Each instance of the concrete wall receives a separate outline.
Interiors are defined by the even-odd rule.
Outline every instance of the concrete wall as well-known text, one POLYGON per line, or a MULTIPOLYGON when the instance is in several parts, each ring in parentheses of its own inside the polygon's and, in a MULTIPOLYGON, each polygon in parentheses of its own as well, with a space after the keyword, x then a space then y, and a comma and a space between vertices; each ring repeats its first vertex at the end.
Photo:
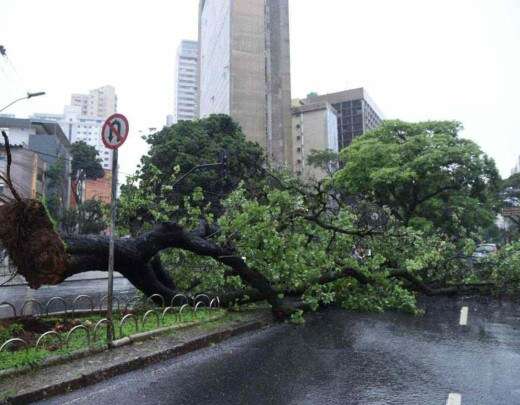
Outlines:
POLYGON ((243 0, 232 2, 231 19, 232 23, 231 38, 231 115, 241 126, 248 140, 256 142, 267 151, 266 107, 266 65, 265 54, 266 50, 265 31, 265 9, 264 0, 243 0))
MULTIPOLYGON (((9 140, 11 145, 16 145, 20 146, 22 145, 29 146, 29 142, 30 136, 36 133, 35 129, 29 126, 19 127, 4 128, 8 134, 9 140)), ((3 146, 3 139, 2 144, 3 146)))
POLYGON ((292 161, 292 151, 290 69, 289 12, 288 0, 205 0, 200 2, 199 25, 200 59, 200 116, 205 117, 212 113, 221 113, 228 114, 239 123, 248 140, 256 142, 263 147, 272 164, 280 166, 286 163, 290 166, 292 161), (229 63, 225 44, 229 29, 229 63), (226 72, 229 72, 229 81, 226 82, 226 72), (229 105, 221 100, 225 100, 229 96, 229 105), (226 14, 229 5, 231 14, 226 14))
POLYGON ((318 103, 316 104, 293 108, 292 120, 293 140, 293 154, 292 167, 294 172, 300 177, 306 180, 315 179, 319 180, 327 175, 326 171, 311 166, 307 164, 307 159, 313 150, 325 150, 329 149, 337 152, 337 117, 334 110, 330 104, 326 103, 318 103))
MULTIPOLYGON (((22 198, 35 198, 44 194, 44 183, 46 167, 46 163, 35 153, 18 147, 12 147, 11 152, 12 156, 11 177, 16 190, 22 198)), ((6 166, 5 151, 0 150, 0 172, 5 173, 6 166)), ((12 198, 12 194, 6 185, 3 185, 3 190, 2 195, 12 198)))
POLYGON ((278 163, 289 162, 293 160, 292 153, 291 104, 290 45, 289 18, 289 7, 288 0, 265 0, 266 16, 267 42, 268 46, 267 53, 268 58, 267 65, 267 74, 268 110, 268 128, 268 143, 271 143, 270 148, 272 161, 278 163))
POLYGON ((363 88, 357 88, 344 91, 333 93, 323 95, 311 96, 304 100, 303 99, 304 103, 308 103, 327 102, 331 104, 340 103, 345 101, 356 100, 365 98, 365 92, 363 88))
POLYGON ((62 157, 64 165, 62 189, 60 194, 63 198, 64 207, 67 208, 70 204, 70 186, 71 164, 72 155, 68 146, 66 146, 60 142, 57 136, 53 135, 48 135, 40 134, 31 136, 29 142, 29 148, 34 151, 37 151, 39 159, 47 163, 47 170, 52 165, 58 161, 58 156, 62 157))

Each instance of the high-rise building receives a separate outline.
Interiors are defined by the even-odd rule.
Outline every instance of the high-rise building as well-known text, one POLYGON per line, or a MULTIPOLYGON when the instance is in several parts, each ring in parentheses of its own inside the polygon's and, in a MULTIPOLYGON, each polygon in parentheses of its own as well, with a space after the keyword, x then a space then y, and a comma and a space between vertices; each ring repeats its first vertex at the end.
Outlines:
POLYGON ((71 105, 65 106, 63 114, 44 114, 38 113, 33 115, 32 118, 48 120, 57 122, 63 130, 70 143, 82 141, 96 148, 102 161, 102 165, 105 170, 112 170, 112 155, 102 142, 101 137, 101 128, 106 118, 117 111, 117 97, 113 86, 105 86, 91 91, 87 94, 73 94, 71 97, 71 105))
POLYGON ((323 95, 309 94, 306 99, 301 101, 305 104, 309 104, 319 102, 327 102, 331 104, 337 112, 338 118, 338 145, 340 150, 350 145, 354 138, 366 132, 376 128, 382 123, 382 115, 376 105, 371 99, 364 88, 355 89, 323 95))
POLYGON ((337 113, 330 103, 324 102, 319 102, 311 104, 294 106, 292 110, 293 134, 293 162, 292 167, 293 171, 297 176, 307 180, 312 179, 319 180, 325 176, 327 172, 331 173, 337 169, 337 165, 331 162, 326 169, 314 167, 308 164, 308 158, 313 151, 323 151, 327 150, 338 153, 338 140, 337 113))
POLYGON ((62 129, 70 143, 82 141, 96 148, 102 161, 101 164, 105 170, 111 170, 112 166, 112 155, 102 142, 101 137, 101 128, 105 119, 100 117, 88 116, 82 115, 78 106, 65 106, 63 114, 47 114, 37 113, 32 115, 31 118, 36 119, 41 119, 54 121, 58 123, 62 129))
POLYGON ((115 87, 108 85, 89 91, 89 94, 71 94, 71 105, 76 106, 80 108, 80 114, 84 116, 99 117, 105 119, 109 116, 117 111, 117 97, 115 93, 115 87))
POLYGON ((520 172, 520 158, 519 156, 517 163, 513 168, 511 172, 511 175, 513 175, 520 172))
POLYGON ((290 63, 289 13, 288 0, 201 0, 199 10, 199 103, 200 117, 206 117, 212 114, 228 114, 239 123, 247 139, 258 143, 264 148, 270 161, 275 164, 292 164, 290 63))
POLYGON ((175 92, 175 103, 173 123, 183 120, 192 120, 198 117, 198 41, 182 40, 178 48, 177 54, 176 65, 175 92))
POLYGON ((168 114, 166 117, 166 126, 169 127, 175 124, 176 123, 175 118, 173 114, 168 114))

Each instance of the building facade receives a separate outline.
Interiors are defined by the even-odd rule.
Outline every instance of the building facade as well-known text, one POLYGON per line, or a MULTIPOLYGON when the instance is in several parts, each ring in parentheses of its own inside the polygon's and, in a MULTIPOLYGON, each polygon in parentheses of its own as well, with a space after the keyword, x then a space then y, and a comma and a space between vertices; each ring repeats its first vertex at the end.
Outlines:
POLYGON ((105 86, 98 89, 92 90, 87 94, 73 94, 71 97, 71 104, 64 107, 64 114, 44 114, 40 113, 34 114, 31 118, 36 119, 54 121, 60 125, 70 143, 82 141, 96 148, 99 153, 103 169, 108 170, 112 170, 112 155, 102 142, 101 137, 101 132, 102 126, 106 118, 117 111, 117 97, 113 86, 105 86))
MULTIPOLYGON (((53 190, 59 196, 61 208, 66 208, 70 206, 71 145, 61 128, 56 122, 33 119, 22 119, 6 117, 0 117, 0 127, 8 133, 10 143, 13 147, 12 178, 17 189, 24 197, 34 198, 48 194, 48 189, 45 181, 47 169, 59 161, 63 161, 63 173, 61 185, 58 190, 53 190)), ((4 170, 6 162, 4 153, 0 159, 0 170, 4 170)), ((6 193, 5 185, 1 184, 0 188, 6 193)))
POLYGON ((176 62, 176 67, 173 123, 185 120, 193 120, 197 118, 199 113, 198 104, 198 52, 198 41, 182 40, 178 48, 176 62))
POLYGON ((109 116, 117 111, 117 96, 115 92, 115 87, 108 85, 96 89, 90 90, 88 94, 71 94, 71 106, 79 107, 80 115, 84 116, 99 117, 105 119, 109 116))
POLYGON ((318 103, 296 106, 292 108, 293 148, 293 160, 292 167, 293 171, 297 176, 307 180, 313 179, 320 180, 328 174, 332 172, 338 167, 333 163, 330 164, 327 170, 315 167, 308 164, 308 158, 312 151, 320 151, 329 150, 338 154, 338 138, 337 113, 330 103, 324 102, 318 102, 318 103))
POLYGON ((331 104, 337 112, 338 120, 338 146, 340 150, 350 145, 354 138, 378 127, 382 121, 382 115, 374 102, 373 102, 364 88, 359 88, 350 90, 323 95, 310 95, 305 99, 301 101, 305 104, 310 104, 318 102, 327 102, 331 104))
POLYGON ((268 159, 276 165, 291 164, 292 160, 290 62, 289 13, 288 0, 201 0, 199 10, 199 116, 203 118, 213 114, 228 114, 239 123, 247 139, 258 143, 265 149, 268 159))
POLYGON ((104 170, 105 174, 103 178, 98 179, 94 180, 87 179, 84 183, 84 189, 82 195, 84 200, 97 200, 107 204, 111 204, 111 194, 112 172, 111 170, 104 170))
MULTIPOLYGON (((11 150, 12 161, 11 170, 11 178, 17 192, 21 198, 33 199, 45 197, 45 174, 47 170, 47 163, 36 153, 17 145, 12 145, 11 150)), ((4 182, 0 179, 0 197, 13 198, 12 193, 4 182)), ((5 173, 7 162, 5 149, 0 149, 0 172, 5 173)), ((0 205, 2 203, 0 198, 0 205)))

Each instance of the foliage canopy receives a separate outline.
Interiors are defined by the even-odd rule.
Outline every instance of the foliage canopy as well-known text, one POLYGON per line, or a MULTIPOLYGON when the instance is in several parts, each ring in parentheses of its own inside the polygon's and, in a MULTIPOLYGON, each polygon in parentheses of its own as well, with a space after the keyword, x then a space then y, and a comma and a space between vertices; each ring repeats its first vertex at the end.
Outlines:
POLYGON ((341 156, 346 165, 336 175, 335 184, 342 192, 360 195, 378 205, 388 207, 394 216, 405 225, 413 225, 425 229, 432 226, 456 237, 478 231, 493 222, 497 209, 497 194, 500 178, 494 163, 474 142, 459 137, 461 123, 449 121, 435 121, 416 123, 408 123, 400 121, 386 121, 379 128, 356 139, 351 146, 342 151, 341 156))

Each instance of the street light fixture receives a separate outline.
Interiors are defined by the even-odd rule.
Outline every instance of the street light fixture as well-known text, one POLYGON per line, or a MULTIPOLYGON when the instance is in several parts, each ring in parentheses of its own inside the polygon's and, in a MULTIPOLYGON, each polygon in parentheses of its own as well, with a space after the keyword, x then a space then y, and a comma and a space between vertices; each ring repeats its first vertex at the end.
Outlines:
POLYGON ((0 108, 0 113, 7 109, 9 107, 21 100, 28 99, 35 97, 42 96, 46 94, 46 93, 42 91, 40 92, 32 92, 34 93, 28 92, 26 95, 26 96, 20 98, 13 101, 1 109, 0 108))

